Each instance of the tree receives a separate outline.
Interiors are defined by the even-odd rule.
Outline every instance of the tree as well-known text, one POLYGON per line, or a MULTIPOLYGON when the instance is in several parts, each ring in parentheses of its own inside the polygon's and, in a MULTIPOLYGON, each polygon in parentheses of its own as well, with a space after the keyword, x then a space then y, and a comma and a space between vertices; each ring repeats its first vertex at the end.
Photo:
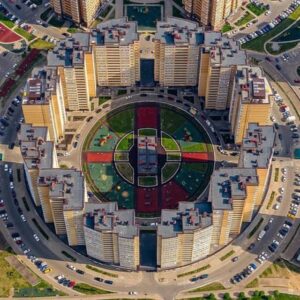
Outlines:
POLYGON ((226 300, 231 300, 231 297, 229 293, 227 291, 225 294, 224 292, 223 299, 226 300))

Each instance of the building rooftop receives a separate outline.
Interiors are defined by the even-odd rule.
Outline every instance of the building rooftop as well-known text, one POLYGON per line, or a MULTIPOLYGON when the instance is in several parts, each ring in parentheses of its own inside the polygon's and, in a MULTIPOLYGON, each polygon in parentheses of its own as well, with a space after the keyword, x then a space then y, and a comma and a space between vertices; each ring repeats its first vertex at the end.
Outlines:
POLYGON ((180 18, 168 17, 166 21, 161 21, 157 22, 155 38, 168 45, 180 45, 184 44, 197 45, 203 44, 204 38, 203 28, 199 26, 196 22, 191 21, 180 18))
POLYGON ((21 154, 28 169, 36 169, 49 168, 53 167, 53 156, 54 146, 53 142, 47 140, 47 127, 36 127, 29 124, 22 124, 18 137, 19 137, 21 154))
POLYGON ((25 85, 24 90, 22 104, 28 105, 33 104, 45 104, 49 103, 50 97, 52 93, 56 94, 56 85, 58 78, 57 72, 55 69, 45 68, 34 68, 31 76, 27 81, 25 85))
POLYGON ((237 42, 232 39, 226 37, 221 34, 222 33, 209 31, 204 33, 204 47, 205 47, 203 51, 210 51, 211 63, 214 65, 219 65, 223 67, 229 67, 233 65, 243 65, 247 64, 247 59, 245 51, 241 49, 237 42))
POLYGON ((275 131, 274 126, 270 125, 266 126, 260 126, 254 123, 250 123, 246 135, 243 139, 242 143, 241 150, 239 165, 246 168, 267 168, 272 160, 273 150, 276 135, 275 131))
POLYGON ((245 199, 247 195, 247 185, 258 185, 258 177, 255 169, 251 168, 221 168, 214 171, 210 182, 209 200, 212 204, 213 210, 232 210, 232 201, 235 199, 245 199))
POLYGON ((85 188, 84 178, 82 172, 74 169, 65 169, 54 168, 50 169, 44 169, 40 170, 38 181, 39 186, 49 186, 49 198, 59 198, 64 200, 64 210, 79 210, 83 209, 85 198, 86 193, 85 188))
POLYGON ((82 65, 84 62, 84 52, 89 50, 90 38, 90 33, 75 33, 70 37, 63 40, 59 42, 53 50, 48 52, 47 58, 48 62, 48 66, 53 67, 58 66, 69 67, 73 67, 76 65, 82 65))
POLYGON ((212 225, 212 219, 210 214, 205 213, 201 214, 197 208, 196 208, 194 203, 188 202, 179 202, 178 210, 164 209, 161 212, 161 223, 162 224, 158 225, 157 234, 165 238, 174 237, 179 233, 193 231, 193 230, 202 229, 212 225))
POLYGON ((271 102, 272 100, 271 98, 273 95, 272 89, 267 79, 263 75, 261 68, 257 67, 243 66, 238 66, 236 76, 236 83, 238 91, 241 96, 241 100, 243 103, 266 104, 271 102))
POLYGON ((97 28, 91 31, 91 43, 99 46, 108 45, 115 45, 113 44, 122 45, 128 45, 139 39, 138 38, 137 29, 137 23, 133 21, 128 21, 126 17, 116 19, 112 19, 104 22, 97 25, 97 28))
POLYGON ((108 231, 117 233, 121 237, 130 238, 134 237, 138 235, 138 228, 135 222, 135 212, 133 209, 119 210, 116 202, 107 202, 109 203, 87 204, 85 210, 86 212, 84 220, 84 225, 88 227, 97 231, 108 231))

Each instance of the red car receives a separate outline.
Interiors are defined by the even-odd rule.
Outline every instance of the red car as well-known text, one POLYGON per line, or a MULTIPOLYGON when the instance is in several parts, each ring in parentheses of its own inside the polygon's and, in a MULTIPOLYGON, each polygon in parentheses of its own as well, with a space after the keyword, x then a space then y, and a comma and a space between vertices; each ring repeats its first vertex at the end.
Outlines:
POLYGON ((16 243, 18 245, 22 244, 23 243, 22 240, 17 240, 16 243))
POLYGON ((295 79, 294 82, 296 83, 300 83, 300 80, 299 79, 295 79))
POLYGON ((69 288, 73 288, 75 286, 76 282, 74 281, 70 281, 68 285, 69 288))

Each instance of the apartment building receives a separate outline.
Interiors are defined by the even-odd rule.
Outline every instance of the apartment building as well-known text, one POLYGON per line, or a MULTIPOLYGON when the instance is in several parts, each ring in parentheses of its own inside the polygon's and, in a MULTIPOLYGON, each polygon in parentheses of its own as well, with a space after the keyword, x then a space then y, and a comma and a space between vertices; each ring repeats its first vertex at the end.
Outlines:
POLYGON ((24 88, 23 96, 22 109, 25 121, 25 123, 32 124, 32 126, 43 127, 47 127, 48 129, 50 140, 56 142, 64 137, 64 131, 66 120, 65 107, 64 105, 63 94, 60 83, 60 77, 57 72, 57 70, 46 68, 41 69, 37 68, 32 71, 32 76, 28 79, 24 88))
POLYGON ((126 17, 118 19, 113 19, 99 24, 96 29, 91 31, 91 43, 93 51, 96 72, 97 84, 99 86, 118 86, 123 87, 135 85, 140 79, 140 44, 137 32, 137 22, 128 22, 126 17))
POLYGON ((205 109, 225 110, 229 108, 234 89, 234 77, 236 72, 237 66, 246 64, 246 56, 245 51, 241 50, 239 46, 236 42, 221 35, 221 33, 211 32, 205 32, 204 45, 201 49, 199 69, 198 90, 198 96, 205 97, 205 109))
POLYGON ((213 229, 211 215, 201 212, 196 206, 197 204, 186 202, 179 202, 178 210, 163 209, 161 212, 161 223, 157 228, 157 264, 160 269, 176 267, 188 264, 198 260, 208 255, 209 254, 213 229))
POLYGON ((192 16, 199 20, 202 25, 207 25, 212 26, 213 29, 217 31, 222 29, 223 25, 225 24, 226 20, 232 13, 236 12, 238 8, 242 6, 242 0, 184 0, 184 6, 186 11, 192 16))
POLYGON ((162 86, 196 86, 198 82, 198 77, 199 57, 200 45, 203 44, 204 38, 203 28, 200 28, 197 23, 182 19, 169 17, 166 22, 157 22, 157 26, 154 43, 154 55, 155 59, 154 74, 155 80, 162 86))
POLYGON ((38 194, 37 185, 37 181, 39 174, 39 170, 45 168, 57 168, 58 164, 55 146, 53 142, 49 141, 48 128, 46 127, 36 127, 31 124, 22 124, 18 136, 20 147, 21 154, 23 158, 24 162, 24 166, 25 174, 28 186, 32 197, 36 206, 41 206, 40 199, 38 194))
POLYGON ((62 17, 65 17, 69 19, 78 24, 82 23, 86 26, 90 26, 94 20, 101 1, 99 0, 50 0, 51 5, 54 9, 55 13, 62 17))
POLYGON ((222 246, 227 244, 233 236, 234 237, 240 233, 242 224, 244 222, 250 222, 252 218, 258 192, 259 179, 255 168, 222 168, 221 169, 215 170, 211 178, 209 194, 209 200, 212 204, 213 213, 212 216, 213 222, 212 245, 222 246))
POLYGON ((270 117, 274 98, 272 89, 267 79, 263 75, 262 71, 259 67, 239 66, 237 68, 234 85, 235 85, 233 96, 230 106, 229 119, 231 126, 231 132, 235 138, 235 143, 241 144, 250 123, 256 123, 261 126, 266 125, 270 125, 271 123, 270 117))
POLYGON ((264 198, 268 183, 271 172, 271 164, 273 155, 273 151, 275 144, 276 132, 273 125, 261 126, 256 123, 251 123, 249 125, 242 142, 241 147, 239 165, 240 167, 249 168, 253 168, 256 170, 259 182, 255 205, 260 206, 264 198))
POLYGON ((82 172, 74 169, 60 169, 52 168, 50 169, 41 169, 38 178, 37 186, 43 212, 44 219, 46 223, 54 223, 55 231, 57 235, 67 235, 68 244, 72 246, 81 245, 85 245, 83 227, 83 221, 84 205, 87 200, 85 182, 82 172))
POLYGON ((71 111, 90 110, 90 97, 96 97, 96 81, 93 57, 89 47, 90 39, 89 33, 76 33, 71 37, 59 42, 53 50, 48 52, 47 61, 48 59, 48 67, 56 69, 61 79, 60 83, 63 94, 65 109, 71 111))
POLYGON ((135 211, 131 209, 123 210, 118 210, 117 203, 115 202, 110 202, 108 203, 95 204, 91 203, 87 204, 84 219, 84 234, 87 253, 89 256, 109 264, 113 264, 127 269, 136 270, 139 266, 140 262, 139 243, 139 229, 135 222, 135 211))

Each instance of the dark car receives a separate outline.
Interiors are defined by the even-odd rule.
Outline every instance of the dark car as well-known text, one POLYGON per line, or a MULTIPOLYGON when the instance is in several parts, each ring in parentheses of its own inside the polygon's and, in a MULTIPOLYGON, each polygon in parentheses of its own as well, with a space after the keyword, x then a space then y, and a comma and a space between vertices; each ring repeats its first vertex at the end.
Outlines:
POLYGON ((6 222, 6 227, 9 228, 10 228, 14 227, 13 223, 9 222, 7 224, 6 222))
POLYGON ((22 214, 23 212, 21 208, 19 206, 17 210, 19 214, 22 214))
POLYGON ((73 147, 76 148, 78 144, 78 142, 76 140, 73 144, 73 147))
POLYGON ((276 69, 280 71, 281 70, 281 66, 277 64, 275 65, 276 69))
POLYGON ((292 136, 292 138, 299 138, 299 134, 293 133, 292 136))
POLYGON ((269 230, 270 226, 268 225, 267 224, 264 228, 265 231, 269 230))
POLYGON ((147 94, 143 94, 145 93, 139 95, 142 97, 147 97, 147 94))
POLYGON ((18 200, 15 198, 14 199, 14 204, 17 206, 19 206, 18 200))
POLYGON ((294 225, 289 221, 288 220, 284 222, 286 224, 290 226, 291 227, 294 225))
POLYGON ((12 189, 12 195, 15 199, 16 196, 16 193, 14 189, 12 189))
POLYGON ((104 280, 104 283, 112 285, 113 283, 113 281, 109 280, 104 280))
POLYGON ((255 245, 254 243, 251 243, 247 249, 250 251, 253 249, 254 249, 255 245))
POLYGON ((204 279, 208 278, 208 274, 203 274, 199 276, 200 279, 204 279))
POLYGON ((86 273, 82 270, 80 269, 79 269, 76 270, 77 273, 82 275, 86 273))
POLYGON ((15 143, 13 142, 11 143, 10 143, 8 148, 10 149, 14 149, 15 143))
POLYGON ((12 114, 14 111, 14 109, 10 107, 9 106, 8 111, 10 111, 12 114))
POLYGON ((99 277, 96 277, 93 279, 99 282, 103 282, 103 279, 99 277))
POLYGON ((15 4, 16 8, 20 10, 21 8, 21 6, 17 4, 16 5, 15 4))

